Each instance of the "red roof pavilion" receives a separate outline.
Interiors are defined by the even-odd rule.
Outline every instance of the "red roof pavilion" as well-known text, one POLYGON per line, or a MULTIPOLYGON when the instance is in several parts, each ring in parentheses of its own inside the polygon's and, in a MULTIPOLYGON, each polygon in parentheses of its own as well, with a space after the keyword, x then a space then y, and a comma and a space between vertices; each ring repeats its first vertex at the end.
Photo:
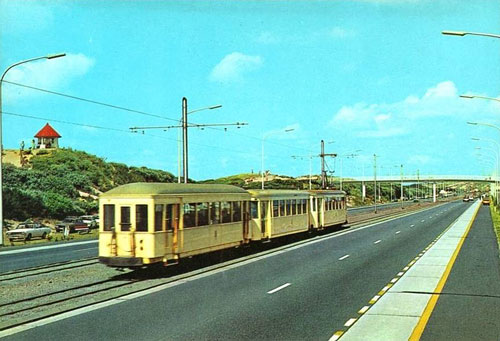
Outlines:
POLYGON ((49 123, 48 123, 33 137, 40 138, 60 138, 61 136, 51 127, 49 123))

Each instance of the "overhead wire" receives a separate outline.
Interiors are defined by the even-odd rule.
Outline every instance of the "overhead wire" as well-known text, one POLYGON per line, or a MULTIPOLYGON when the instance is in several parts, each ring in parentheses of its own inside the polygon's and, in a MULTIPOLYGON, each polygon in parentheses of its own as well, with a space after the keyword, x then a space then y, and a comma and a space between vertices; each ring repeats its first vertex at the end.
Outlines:
MULTIPOLYGON (((78 96, 67 94, 29 85, 19 83, 6 80, 4 80, 1 82, 17 86, 51 94, 85 102, 97 105, 99 105, 114 109, 121 110, 146 116, 158 118, 170 121, 179 122, 179 119, 175 119, 170 117, 160 115, 143 111, 124 107, 117 105, 94 100, 85 98, 78 96)), ((229 131, 226 129, 217 128, 213 127, 205 127, 209 129, 226 132, 230 134, 242 136, 247 138, 261 141, 262 138, 244 134, 229 131)), ((292 146, 277 142, 273 141, 266 141, 267 143, 284 147, 289 148, 306 150, 306 151, 310 152, 310 150, 296 146, 292 146)))

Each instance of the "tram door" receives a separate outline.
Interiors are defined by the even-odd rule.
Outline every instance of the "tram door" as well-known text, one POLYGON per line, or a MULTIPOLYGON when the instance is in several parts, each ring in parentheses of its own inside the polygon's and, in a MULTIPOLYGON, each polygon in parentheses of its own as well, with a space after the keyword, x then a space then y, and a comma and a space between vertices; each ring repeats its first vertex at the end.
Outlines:
POLYGON ((324 226, 324 211, 323 202, 323 198, 317 198, 317 209, 319 225, 320 228, 324 226))
POLYGON ((262 233, 261 237, 264 238, 267 236, 268 226, 268 213, 269 201, 262 201, 260 202, 261 206, 260 208, 261 226, 261 233, 262 233))
POLYGON ((178 254, 178 235, 180 212, 180 204, 168 204, 166 208, 166 218, 167 240, 167 253, 178 254))

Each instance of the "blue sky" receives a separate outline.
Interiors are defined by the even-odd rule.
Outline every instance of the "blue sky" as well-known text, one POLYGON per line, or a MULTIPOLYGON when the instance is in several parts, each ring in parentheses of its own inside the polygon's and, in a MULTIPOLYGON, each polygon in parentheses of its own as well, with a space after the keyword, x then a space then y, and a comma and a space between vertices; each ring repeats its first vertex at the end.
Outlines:
MULTIPOLYGON (((455 37, 441 35, 442 30, 500 33, 500 2, 495 0, 461 0, 256 1, 22 1, 0 0, 0 71, 18 61, 50 53, 65 52, 67 57, 25 64, 9 71, 6 80, 128 108, 165 117, 160 118, 109 108, 3 83, 3 112, 43 118, 42 120, 3 114, 3 148, 17 148, 21 140, 28 142, 47 121, 62 135, 61 145, 95 154, 107 160, 177 172, 177 130, 148 130, 143 134, 128 134, 129 126, 169 126, 180 118, 182 96, 188 97, 189 110, 220 104, 223 108, 197 112, 188 117, 193 124, 247 122, 249 126, 189 130, 189 176, 198 180, 261 170, 261 141, 265 136, 265 168, 274 173, 296 176, 309 173, 309 155, 319 155, 321 138, 327 141, 326 152, 343 155, 342 176, 373 174, 373 153, 378 155, 379 174, 398 174, 397 165, 403 164, 405 173, 436 174, 487 174, 493 171, 496 146, 486 139, 500 140, 498 131, 492 128, 467 125, 468 120, 500 125, 500 102, 462 99, 458 95, 468 93, 500 98, 500 39, 473 36, 455 37), (119 131, 64 124, 59 121, 113 128, 119 131), (475 143, 470 137, 485 138, 475 143), (346 157, 359 149, 355 158, 346 157)), ((340 161, 329 160, 330 168, 340 175, 340 161)), ((319 173, 320 158, 312 157, 313 173, 319 173)))

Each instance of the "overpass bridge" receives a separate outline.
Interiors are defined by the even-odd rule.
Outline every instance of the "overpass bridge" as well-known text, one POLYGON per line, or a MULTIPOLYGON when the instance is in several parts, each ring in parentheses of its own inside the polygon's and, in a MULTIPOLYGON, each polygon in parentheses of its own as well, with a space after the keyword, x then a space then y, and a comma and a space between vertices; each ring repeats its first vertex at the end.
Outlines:
MULTIPOLYGON (((452 185, 448 184, 448 188, 460 182, 470 182, 491 183, 490 190, 491 195, 497 197, 500 189, 499 183, 500 177, 496 176, 466 175, 406 175, 400 176, 393 175, 389 176, 377 175, 376 179, 378 183, 393 183, 398 184, 403 183, 403 187, 406 184, 425 183, 432 184, 432 196, 434 201, 436 201, 437 190, 436 185, 440 183, 455 183, 452 185)), ((375 180, 374 176, 363 176, 361 177, 329 177, 333 183, 339 184, 342 190, 342 183, 360 183, 362 187, 361 190, 363 198, 366 196, 366 183, 371 183, 375 180)), ((321 176, 312 176, 311 179, 319 180, 321 176)), ((307 179, 306 177, 297 178, 297 180, 307 179)))
MULTIPOLYGON (((418 182, 416 181, 433 183, 440 182, 477 182, 494 183, 500 181, 500 177, 496 176, 463 175, 408 175, 398 176, 394 175, 390 176, 381 176, 377 175, 377 182, 418 182)), ((374 181, 374 176, 365 176, 363 177, 343 177, 341 182, 348 183, 352 183, 367 182, 374 181)), ((341 179, 338 177, 333 177, 337 182, 341 179)))

